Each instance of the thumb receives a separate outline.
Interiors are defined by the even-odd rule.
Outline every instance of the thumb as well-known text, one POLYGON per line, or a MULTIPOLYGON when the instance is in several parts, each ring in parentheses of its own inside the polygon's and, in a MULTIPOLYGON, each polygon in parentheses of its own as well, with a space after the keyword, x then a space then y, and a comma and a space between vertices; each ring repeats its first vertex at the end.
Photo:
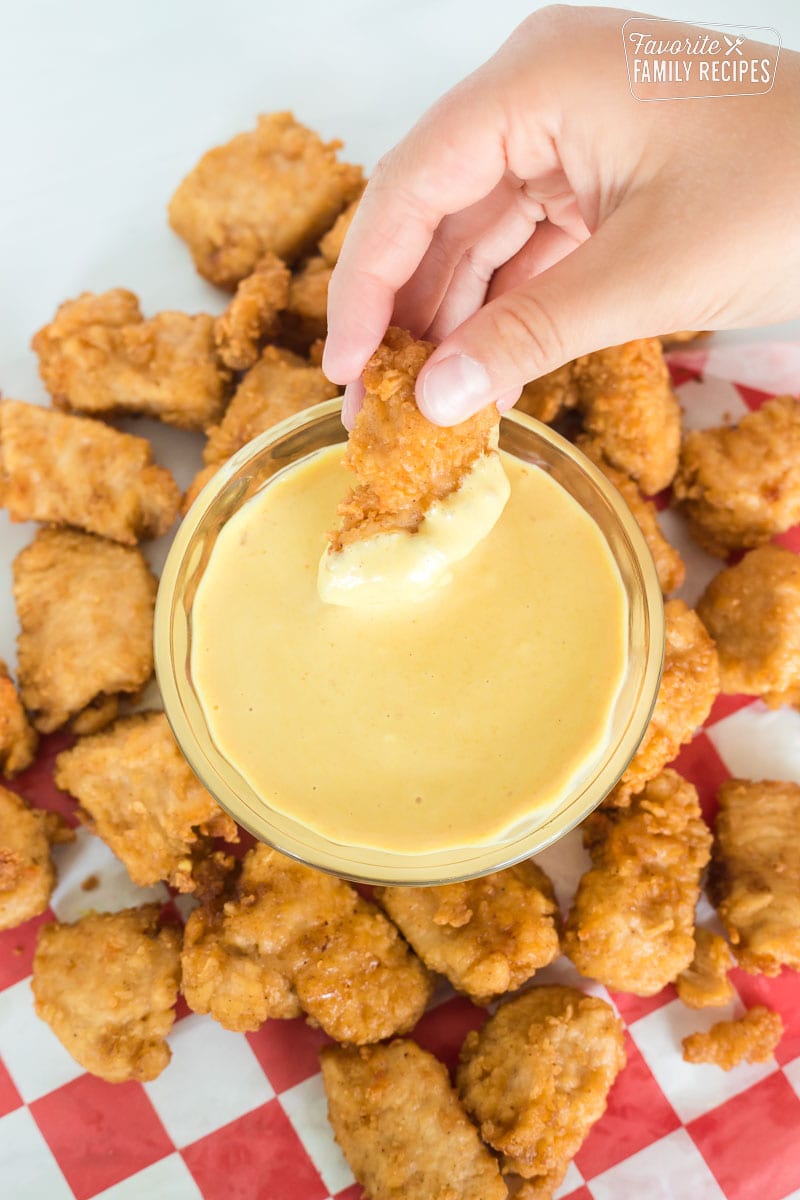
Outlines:
POLYGON ((540 275, 488 302, 442 341, 420 372, 416 387, 416 400, 425 417, 440 425, 455 425, 494 401, 502 410, 509 395, 518 395, 522 386, 584 353, 642 337, 655 336, 673 327, 695 327, 690 320, 697 303, 686 284, 687 264, 676 252, 679 235, 654 221, 652 212, 639 223, 635 214, 618 210, 587 240, 540 275))

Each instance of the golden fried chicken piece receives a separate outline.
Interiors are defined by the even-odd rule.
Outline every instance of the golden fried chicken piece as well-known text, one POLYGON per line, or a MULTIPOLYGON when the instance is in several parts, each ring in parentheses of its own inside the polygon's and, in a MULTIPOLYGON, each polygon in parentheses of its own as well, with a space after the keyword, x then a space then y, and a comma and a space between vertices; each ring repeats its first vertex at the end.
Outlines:
POLYGON ((698 1031, 682 1039, 684 1061, 691 1063, 706 1063, 716 1065, 727 1071, 744 1061, 751 1063, 767 1062, 772 1056, 783 1035, 784 1029, 783 1020, 779 1014, 763 1006, 756 1006, 747 1010, 740 1019, 717 1022, 707 1032, 698 1031))
POLYGON ((246 370, 258 360, 261 345, 267 337, 274 335, 279 326, 278 314, 286 307, 289 297, 290 272, 282 260, 272 253, 267 253, 256 265, 254 271, 239 283, 234 296, 224 314, 215 321, 214 328, 215 341, 220 358, 232 370, 246 370))
POLYGON ((180 975, 180 931, 172 927, 159 928, 159 905, 153 904, 112 913, 90 913, 72 924, 51 923, 40 929, 34 961, 32 985, 37 1015, 48 1024, 68 1052, 87 1071, 109 1082, 146 1081, 156 1078, 168 1064, 172 1055, 165 1039, 173 1025, 180 975))
POLYGON ((579 403, 580 395, 574 369, 574 362, 569 362, 555 370, 525 385, 516 406, 521 411, 546 423, 554 421, 564 410, 576 407, 579 403))
POLYGON ((332 549, 337 552, 346 544, 387 531, 417 529, 430 505, 455 491, 477 458, 491 449, 500 414, 493 404, 456 426, 445 428, 430 423, 417 408, 414 391, 417 374, 433 350, 432 344, 415 340, 405 331, 390 326, 383 342, 364 369, 365 398, 349 438, 343 462, 355 475, 357 482, 338 509, 342 526, 330 535, 332 549))
POLYGON ((0 501, 15 522, 29 520, 74 526, 131 546, 141 538, 159 537, 168 531, 178 514, 181 493, 169 470, 153 464, 152 446, 146 439, 120 432, 102 422, 57 412, 35 405, 6 399, 0 402, 0 501))
POLYGON ((119 414, 148 415, 185 429, 203 429, 222 415, 230 375, 217 358, 214 343, 214 319, 209 315, 165 311, 145 321, 134 293, 119 288, 100 294, 86 293, 60 306, 53 321, 36 334, 31 345, 38 355, 41 376, 57 407, 100 417, 119 414))
POLYGON ((119 693, 136 693, 149 679, 153 670, 153 619, 157 582, 139 550, 75 531, 43 527, 13 563, 14 593, 21 630, 17 641, 20 695, 36 729, 47 733, 70 722, 75 732, 88 732, 115 718, 119 693))
POLYGON ((319 241, 319 253, 329 267, 334 267, 338 261, 345 239, 353 220, 366 183, 362 183, 358 190, 358 194, 340 214, 332 226, 319 241))
POLYGON ((445 1066, 411 1040, 397 1039, 389 1044, 358 1048, 325 1047, 319 1056, 328 1105, 328 1115, 337 1142, 369 1200, 505 1200, 507 1191, 494 1158, 482 1144, 452 1088, 445 1066))
POLYGON ((733 550, 756 547, 800 520, 800 399, 785 395, 768 401, 758 410, 745 415, 736 426, 690 431, 683 441, 679 471, 674 482, 673 496, 688 520, 691 534, 706 551, 724 558, 733 550))
POLYGON ((169 205, 169 225, 187 242, 198 272, 213 283, 231 290, 254 269, 258 260, 269 251, 291 264, 315 244, 362 187, 361 168, 336 161, 341 142, 323 143, 315 133, 298 123, 288 111, 259 116, 255 129, 207 152, 180 184, 169 205))
POLYGON ((800 703, 800 557, 780 546, 768 544, 751 551, 736 565, 723 570, 712 579, 698 604, 698 613, 717 644, 723 693, 758 695, 771 707, 800 703))
POLYGON ((0 930, 16 927, 46 910, 56 881, 56 874, 50 854, 51 845, 74 840, 74 833, 57 813, 31 808, 14 793, 0 786, 0 930))
POLYGON ((293 276, 289 288, 288 302, 281 321, 280 342, 298 353, 307 353, 310 346, 318 339, 324 339, 327 333, 327 292, 333 269, 322 256, 318 255, 309 259, 300 271, 293 276))
POLYGON ((483 1140, 501 1155, 501 1169, 556 1188, 593 1124, 603 1115, 610 1086, 625 1063, 622 1025, 607 1002, 563 986, 534 987, 502 1005, 480 1030, 469 1033, 462 1048, 456 1081, 463 1104, 478 1125, 483 1140))
POLYGON ((191 892, 202 886, 212 853, 211 838, 219 837, 237 843, 239 834, 234 820, 222 811, 191 770, 177 744, 163 712, 144 712, 119 719, 111 728, 83 738, 72 748, 61 752, 56 759, 54 777, 57 786, 80 800, 79 818, 110 847, 126 867, 133 882, 146 887, 163 879, 181 892, 191 892))
POLYGON ((193 1011, 210 1014, 226 1028, 237 1031, 256 1030, 268 1018, 292 1018, 305 1011, 311 1020, 337 1041, 358 1044, 376 1041, 411 1029, 422 1014, 432 989, 428 973, 407 947, 392 924, 346 882, 292 861, 261 843, 248 851, 232 898, 192 912, 186 927, 183 960, 183 992, 193 1011))
POLYGON ((702 819, 696 788, 672 770, 666 769, 633 798, 628 808, 602 807, 590 815, 582 826, 584 844, 592 857, 592 868, 581 878, 565 931, 563 950, 582 973, 614 989, 644 996, 656 994, 692 962, 694 951, 694 911, 700 892, 700 877, 710 857, 711 833, 702 819))
POLYGON ((5 662, 0 658, 0 774, 11 777, 26 769, 33 762, 38 744, 38 735, 30 723, 5 662))
POLYGON ((679 553, 666 539, 658 523, 655 506, 642 494, 634 480, 624 472, 610 465, 601 452, 597 443, 583 436, 578 439, 577 445, 595 464, 618 490, 629 507, 641 530, 653 558, 662 592, 666 595, 681 586, 685 577, 685 565, 679 553))
POLYGON ((603 455, 611 464, 635 479, 646 494, 654 494, 669 485, 677 471, 680 443, 681 421, 680 408, 671 387, 661 345, 657 337, 634 341, 584 356, 576 360, 574 369, 586 431, 596 440, 603 455))
POLYGON ((517 988, 538 970, 559 956, 558 908, 549 878, 533 861, 526 861, 507 869, 470 881, 435 887, 390 887, 376 889, 375 896, 429 969, 445 975, 455 989, 466 994, 477 1004, 488 1005, 493 998, 517 988))
POLYGON ((725 782, 719 790, 719 804, 708 890, 732 944, 737 961, 746 971, 776 976, 784 965, 800 971, 800 785, 792 782, 731 780, 725 782))
POLYGON ((699 617, 680 600, 674 599, 665 604, 666 639, 664 669, 654 712, 638 750, 608 799, 610 803, 623 805, 677 755, 681 745, 690 741, 695 731, 706 719, 719 692, 719 667, 716 649, 699 617))
POLYGON ((697 1009, 722 1006, 735 996, 734 989, 728 977, 728 971, 732 964, 732 956, 726 939, 698 926, 695 930, 695 943, 693 960, 677 977, 675 981, 679 999, 689 1007, 697 1009))

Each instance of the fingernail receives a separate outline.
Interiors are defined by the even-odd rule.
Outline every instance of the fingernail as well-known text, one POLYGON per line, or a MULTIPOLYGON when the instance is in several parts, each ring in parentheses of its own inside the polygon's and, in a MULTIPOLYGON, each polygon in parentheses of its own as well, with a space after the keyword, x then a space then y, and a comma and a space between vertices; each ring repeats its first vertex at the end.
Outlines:
POLYGON ((418 402, 422 412, 430 420, 441 425, 454 425, 466 419, 491 400, 491 383, 488 373, 482 364, 463 354, 455 354, 436 364, 424 375, 418 402))
POLYGON ((346 386, 343 397, 341 419, 348 432, 352 430, 356 416, 362 405, 364 393, 364 388, 362 380, 356 380, 346 386))

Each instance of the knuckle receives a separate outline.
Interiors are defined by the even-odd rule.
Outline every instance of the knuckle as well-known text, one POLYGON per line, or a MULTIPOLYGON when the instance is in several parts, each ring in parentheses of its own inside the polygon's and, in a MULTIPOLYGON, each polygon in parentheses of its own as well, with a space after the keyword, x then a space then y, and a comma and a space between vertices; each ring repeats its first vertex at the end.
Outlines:
POLYGON ((513 364, 515 376, 526 379, 535 378, 547 372, 567 359, 562 333, 548 308, 535 297, 522 291, 497 300, 491 333, 498 346, 502 346, 505 358, 513 364))

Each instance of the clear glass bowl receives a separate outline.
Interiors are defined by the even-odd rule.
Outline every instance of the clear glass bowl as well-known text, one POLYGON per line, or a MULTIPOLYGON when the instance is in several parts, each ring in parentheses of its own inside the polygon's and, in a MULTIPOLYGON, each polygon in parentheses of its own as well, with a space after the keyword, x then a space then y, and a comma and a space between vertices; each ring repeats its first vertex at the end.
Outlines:
POLYGON ((217 472, 194 503, 178 531, 163 572, 157 600, 155 624, 156 671, 167 716, 185 756, 204 785, 235 820, 262 841, 307 864, 362 883, 438 884, 476 877, 510 865, 537 853, 578 824, 612 789, 636 751, 650 719, 660 681, 664 649, 663 601, 654 565, 640 530, 622 498, 590 461, 561 436, 539 422, 514 411, 502 417, 499 446, 506 451, 545 470, 571 494, 600 527, 617 564, 628 600, 628 661, 605 754, 592 773, 566 794, 555 810, 532 816, 530 825, 490 845, 408 855, 349 846, 332 841, 273 808, 257 793, 213 742, 191 675, 193 599, 223 524, 279 472, 320 449, 345 441, 338 399, 311 408, 279 424, 248 444, 217 472))

